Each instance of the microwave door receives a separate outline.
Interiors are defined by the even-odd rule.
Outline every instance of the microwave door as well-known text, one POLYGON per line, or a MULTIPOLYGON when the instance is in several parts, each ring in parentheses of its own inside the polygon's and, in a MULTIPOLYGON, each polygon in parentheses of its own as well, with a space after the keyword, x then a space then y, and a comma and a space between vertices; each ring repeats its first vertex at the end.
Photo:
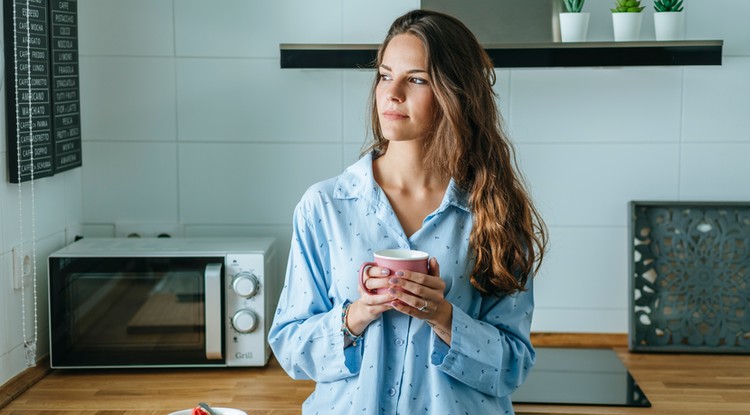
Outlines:
POLYGON ((51 258, 50 279, 51 364, 54 368, 66 367, 224 366, 223 313, 222 309, 224 276, 222 272, 224 257, 85 257, 51 258))
POLYGON ((222 329, 221 325, 222 321, 221 314, 221 274, 222 264, 218 263, 212 263, 206 265, 204 277, 205 291, 205 298, 204 309, 205 317, 204 322, 206 353, 206 359, 222 359, 222 329))

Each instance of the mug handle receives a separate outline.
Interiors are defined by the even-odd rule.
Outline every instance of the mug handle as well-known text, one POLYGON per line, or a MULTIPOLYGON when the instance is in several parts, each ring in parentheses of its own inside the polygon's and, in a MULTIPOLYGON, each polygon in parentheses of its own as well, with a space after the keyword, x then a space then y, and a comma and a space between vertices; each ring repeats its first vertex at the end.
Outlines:
POLYGON ((373 262, 364 262, 361 266, 359 272, 359 283, 363 290, 366 291, 370 293, 374 293, 377 291, 373 290, 369 290, 365 285, 365 275, 368 269, 372 267, 377 266, 377 263, 373 262))

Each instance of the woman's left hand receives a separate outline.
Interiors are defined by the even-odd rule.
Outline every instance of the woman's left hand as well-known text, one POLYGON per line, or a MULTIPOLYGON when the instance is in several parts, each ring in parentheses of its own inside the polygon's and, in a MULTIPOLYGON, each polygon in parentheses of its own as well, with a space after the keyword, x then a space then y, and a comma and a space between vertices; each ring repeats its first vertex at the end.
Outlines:
POLYGON ((446 284, 440 277, 439 265, 435 257, 429 259, 429 269, 428 274, 424 274, 405 270, 398 270, 389 281, 390 294, 396 299, 391 303, 394 309, 419 319, 426 320, 446 343, 450 344, 450 325, 452 318, 452 304, 445 299, 444 295, 446 284))

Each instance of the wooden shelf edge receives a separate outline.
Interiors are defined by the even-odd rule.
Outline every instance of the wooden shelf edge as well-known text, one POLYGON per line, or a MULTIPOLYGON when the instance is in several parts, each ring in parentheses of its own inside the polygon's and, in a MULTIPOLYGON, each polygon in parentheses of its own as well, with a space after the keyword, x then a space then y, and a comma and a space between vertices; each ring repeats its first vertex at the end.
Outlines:
POLYGON ((534 346, 541 347, 560 347, 583 348, 608 348, 627 347, 628 343, 628 333, 564 333, 540 332, 531 334, 531 341, 534 346))

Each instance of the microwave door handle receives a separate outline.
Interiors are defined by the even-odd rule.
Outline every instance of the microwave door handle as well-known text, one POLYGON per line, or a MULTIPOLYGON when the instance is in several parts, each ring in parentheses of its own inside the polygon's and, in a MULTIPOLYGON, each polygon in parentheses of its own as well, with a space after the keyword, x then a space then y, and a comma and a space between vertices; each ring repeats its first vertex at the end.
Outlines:
POLYGON ((223 357, 221 347, 222 342, 221 329, 221 272, 222 264, 212 263, 206 266, 204 278, 205 290, 204 326, 205 330, 205 335, 206 357, 209 359, 220 359, 223 357))

